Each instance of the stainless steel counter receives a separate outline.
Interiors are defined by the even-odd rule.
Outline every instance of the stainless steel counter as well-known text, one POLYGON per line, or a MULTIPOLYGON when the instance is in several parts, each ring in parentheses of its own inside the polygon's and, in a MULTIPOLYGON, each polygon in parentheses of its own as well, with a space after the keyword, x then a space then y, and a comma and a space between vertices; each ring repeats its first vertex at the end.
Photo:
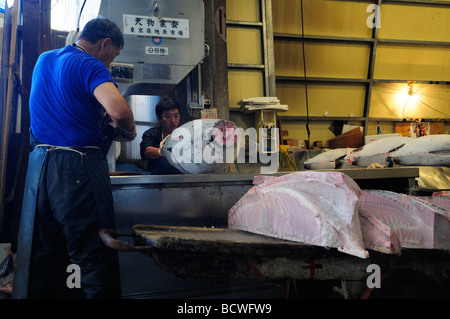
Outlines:
MULTIPOLYGON (((112 185, 127 185, 150 184, 190 183, 230 182, 231 183, 245 181, 252 181, 254 177, 262 174, 209 174, 187 175, 179 174, 181 175, 142 175, 120 176, 112 176, 111 181, 112 185)), ((331 171, 344 173, 356 180, 365 179, 373 179, 410 178, 414 178, 419 176, 419 167, 396 167, 394 168, 365 169, 363 168, 347 169, 319 170, 320 171, 331 171)), ((289 171, 281 172, 270 176, 281 176, 292 172, 289 171)))
MULTIPOLYGON (((258 174, 246 174, 212 175, 204 175, 163 175, 121 176, 111 177, 116 210, 118 221, 119 231, 129 231, 134 224, 148 223, 183 226, 227 227, 227 212, 252 186, 253 178, 258 174)), ((415 184, 415 180, 419 175, 419 168, 356 169, 336 170, 346 174, 355 180, 362 188, 383 189, 401 192, 408 192, 415 184)), ((280 172, 274 176, 280 176, 287 173, 280 172)))
POLYGON ((449 190, 450 190, 450 167, 437 167, 426 166, 422 167, 418 167, 421 176, 417 179, 418 189, 424 191, 449 190))

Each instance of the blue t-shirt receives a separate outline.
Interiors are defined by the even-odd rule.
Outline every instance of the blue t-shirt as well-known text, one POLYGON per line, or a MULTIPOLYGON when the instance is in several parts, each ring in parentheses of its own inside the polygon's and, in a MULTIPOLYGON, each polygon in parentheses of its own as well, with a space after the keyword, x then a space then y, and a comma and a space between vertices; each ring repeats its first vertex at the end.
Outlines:
POLYGON ((33 72, 29 105, 30 115, 31 133, 42 143, 59 146, 79 147, 99 145, 102 139, 101 125, 102 121, 102 105, 98 102, 93 93, 94 89, 99 85, 106 82, 112 82, 117 86, 108 70, 100 60, 72 46, 67 46, 63 48, 45 52, 39 56, 33 72))

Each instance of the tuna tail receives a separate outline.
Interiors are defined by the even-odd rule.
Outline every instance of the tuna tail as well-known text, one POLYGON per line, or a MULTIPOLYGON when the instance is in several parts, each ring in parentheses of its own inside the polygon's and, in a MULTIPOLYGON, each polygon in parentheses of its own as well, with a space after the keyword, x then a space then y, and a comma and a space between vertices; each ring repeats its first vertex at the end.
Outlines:
MULTIPOLYGON (((390 154, 390 153, 398 150, 403 147, 406 143, 404 143, 400 145, 399 146, 388 151, 387 156, 385 160, 386 167, 396 167, 393 156, 392 158, 390 154)), ((396 161, 400 164, 398 160, 397 158, 396 161)))
POLYGON ((357 165, 357 160, 356 160, 354 155, 354 151, 350 153, 349 158, 349 164, 352 165, 357 165))
POLYGON ((388 151, 387 156, 385 159, 385 163, 386 167, 393 167, 395 166, 394 161, 394 160, 390 155, 390 151, 389 153, 388 151))

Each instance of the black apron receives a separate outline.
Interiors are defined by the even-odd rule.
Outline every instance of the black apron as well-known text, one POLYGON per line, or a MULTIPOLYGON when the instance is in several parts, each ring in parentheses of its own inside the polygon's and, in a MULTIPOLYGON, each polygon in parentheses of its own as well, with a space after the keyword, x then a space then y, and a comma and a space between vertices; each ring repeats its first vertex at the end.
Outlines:
POLYGON ((65 148, 42 145, 34 148, 30 155, 19 232, 14 283, 12 298, 120 298, 120 279, 117 252, 105 246, 98 235, 98 231, 103 228, 115 229, 113 200, 107 162, 103 151, 98 148, 65 148), (75 264, 81 267, 81 289, 67 287, 66 280, 70 274, 66 271, 69 264, 75 264))

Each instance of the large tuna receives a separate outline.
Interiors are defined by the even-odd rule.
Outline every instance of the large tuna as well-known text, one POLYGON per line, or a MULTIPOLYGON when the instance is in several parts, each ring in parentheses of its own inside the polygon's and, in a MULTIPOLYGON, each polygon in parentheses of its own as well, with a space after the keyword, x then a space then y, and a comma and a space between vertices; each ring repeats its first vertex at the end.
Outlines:
POLYGON ((351 152, 349 156, 349 160, 351 164, 361 167, 367 167, 371 164, 377 163, 382 165, 386 165, 386 159, 390 153, 405 146, 405 144, 409 143, 412 139, 407 137, 397 136, 389 137, 383 138, 373 142, 367 144, 351 152))
POLYGON ((344 162, 348 162, 348 156, 351 151, 355 149, 352 148, 337 148, 339 149, 334 149, 326 151, 317 155, 312 158, 308 159, 304 162, 304 168, 308 170, 321 169, 329 169, 342 168, 344 162), (344 159, 347 158, 347 161, 344 159))
POLYGON ((213 119, 198 119, 187 123, 175 129, 169 137, 164 146, 162 151, 169 163, 183 173, 192 174, 211 173, 217 170, 221 169, 225 166, 233 164, 237 157, 239 138, 239 130, 233 122, 227 120, 213 119))
POLYGON ((390 155, 394 162, 394 163, 407 166, 415 165, 420 166, 445 166, 450 167, 450 135, 446 134, 433 135, 425 136, 413 139, 402 147, 395 151, 391 151, 390 155))

